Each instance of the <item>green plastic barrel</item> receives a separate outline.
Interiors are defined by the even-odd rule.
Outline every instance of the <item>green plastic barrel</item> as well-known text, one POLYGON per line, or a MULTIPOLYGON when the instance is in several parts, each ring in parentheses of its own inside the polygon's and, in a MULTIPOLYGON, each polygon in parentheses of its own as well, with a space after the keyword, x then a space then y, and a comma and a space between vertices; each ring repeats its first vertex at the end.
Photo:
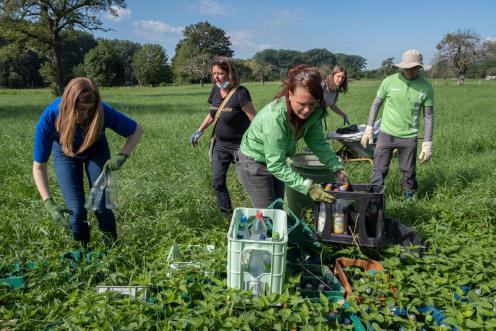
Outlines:
MULTIPOLYGON (((303 177, 312 179, 315 183, 330 182, 333 180, 333 173, 328 169, 318 160, 317 156, 311 153, 298 153, 289 159, 288 163, 294 171, 303 177)), ((301 216, 303 209, 308 208, 312 209, 314 205, 314 201, 307 196, 293 189, 286 185, 285 188, 285 199, 289 207, 297 216, 301 216)))

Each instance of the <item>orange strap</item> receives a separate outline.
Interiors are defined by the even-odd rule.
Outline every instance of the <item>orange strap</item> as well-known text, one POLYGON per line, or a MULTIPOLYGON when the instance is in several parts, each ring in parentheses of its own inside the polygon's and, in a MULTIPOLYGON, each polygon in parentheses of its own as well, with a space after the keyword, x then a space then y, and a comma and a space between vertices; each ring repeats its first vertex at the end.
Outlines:
POLYGON ((338 278, 341 282, 346 292, 346 300, 352 292, 352 287, 348 280, 346 275, 343 270, 344 267, 359 267, 365 271, 372 270, 383 270, 383 267, 381 263, 375 260, 365 260, 345 258, 337 258, 334 269, 334 273, 338 278))

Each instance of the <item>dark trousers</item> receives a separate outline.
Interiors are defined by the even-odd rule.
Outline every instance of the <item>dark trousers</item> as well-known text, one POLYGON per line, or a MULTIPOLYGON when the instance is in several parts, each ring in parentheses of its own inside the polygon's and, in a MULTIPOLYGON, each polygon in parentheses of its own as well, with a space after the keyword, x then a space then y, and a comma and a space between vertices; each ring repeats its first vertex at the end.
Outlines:
POLYGON ((416 172, 417 137, 407 138, 398 138, 382 132, 380 131, 375 149, 373 163, 373 172, 371 182, 372 185, 384 185, 384 182, 389 170, 390 163, 394 149, 398 149, 399 153, 399 164, 402 175, 402 188, 406 191, 412 191, 417 189, 416 172))
MULTIPOLYGON (((84 207, 85 199, 83 171, 85 172, 91 186, 100 174, 106 161, 109 159, 110 155, 108 144, 105 138, 98 141, 86 151, 81 154, 74 157, 70 157, 64 154, 60 144, 54 142, 52 146, 53 163, 56 177, 61 188, 66 206, 74 213, 70 217, 70 223, 73 236, 75 240, 83 242, 86 245, 90 240, 90 233, 87 218, 87 211, 84 207)), ((95 213, 100 229, 103 233, 105 238, 116 239, 116 228, 115 217, 112 211, 105 208, 105 193, 98 204, 98 207, 95 213)))
POLYGON ((265 164, 258 163, 252 159, 241 153, 238 153, 238 158, 236 164, 236 172, 251 201, 253 208, 265 208, 276 199, 284 197, 284 183, 271 174, 267 169, 265 164))
POLYGON ((235 162, 235 156, 239 148, 239 144, 215 139, 213 143, 211 162, 212 176, 212 186, 216 196, 217 204, 218 208, 221 212, 228 213, 232 211, 231 199, 230 198, 227 186, 227 174, 230 164, 235 162))

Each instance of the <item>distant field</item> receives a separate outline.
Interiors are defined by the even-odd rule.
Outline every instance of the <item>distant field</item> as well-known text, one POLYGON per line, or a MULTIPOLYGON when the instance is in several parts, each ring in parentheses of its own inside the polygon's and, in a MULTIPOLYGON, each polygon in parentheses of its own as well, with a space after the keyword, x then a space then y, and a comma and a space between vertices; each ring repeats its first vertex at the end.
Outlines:
MULTIPOLYGON (((32 271, 25 290, 11 291, 0 288, 0 320, 19 319, 20 329, 41 329, 52 326, 62 329, 194 329, 210 330, 229 329, 255 329, 322 328, 327 306, 300 299, 289 285, 288 295, 253 300, 253 305, 244 303, 249 294, 224 290, 228 220, 216 212, 215 199, 210 183, 210 169, 207 158, 208 133, 203 136, 198 148, 193 149, 187 142, 208 110, 209 85, 150 88, 102 88, 103 100, 137 120, 146 129, 143 139, 117 176, 121 187, 119 207, 116 211, 120 243, 99 263, 84 263, 75 268, 60 260, 60 255, 75 248, 70 235, 52 223, 39 198, 31 174, 34 126, 43 109, 53 98, 49 90, 0 90, 0 272, 15 262, 37 261, 39 268, 32 271), (167 249, 172 243, 213 244, 218 248, 211 259, 217 276, 212 283, 189 282, 185 275, 169 276, 166 258, 167 249), (114 296, 95 295, 95 286, 100 285, 153 285, 162 287, 157 303, 147 304, 114 296), (285 309, 274 308, 269 303, 284 302, 285 309), (185 300, 184 292, 194 299, 185 300)), ((379 293, 388 298, 388 303, 413 308, 422 304, 432 304, 444 310, 449 322, 463 329, 471 327, 490 329, 496 326, 492 308, 496 293, 496 229, 495 225, 496 205, 496 82, 470 81, 460 88, 455 81, 432 81, 435 89, 435 123, 432 161, 418 166, 419 193, 417 202, 403 202, 397 160, 393 160, 392 169, 387 181, 387 214, 411 226, 432 242, 432 249, 422 258, 411 257, 408 263, 400 263, 398 248, 362 252, 380 259, 390 274, 390 284, 378 281, 356 286, 357 294, 370 297, 363 305, 352 304, 352 309, 385 329, 401 325, 409 329, 432 328, 432 322, 414 321, 389 315, 377 300, 379 293), (471 297, 473 304, 454 300, 453 296, 465 283, 482 290, 482 295, 471 297), (365 293, 367 285, 377 290, 371 297, 365 293), (394 296, 388 289, 389 285, 398 289, 394 296)), ((352 123, 364 124, 380 81, 352 81, 347 95, 340 96, 339 107, 348 113, 352 123)), ((280 83, 257 84, 247 84, 257 110, 272 100, 280 83)), ((249 201, 232 170, 228 179, 234 207, 249 207, 249 201)), ((369 164, 352 164, 346 168, 352 182, 367 183, 372 169, 369 164)), ((103 250, 95 217, 91 214, 92 248, 103 250)), ((355 248, 330 248, 330 255, 360 256, 360 251, 355 248)), ((57 203, 63 201, 50 163, 50 188, 57 203)), ((106 131, 112 151, 117 152, 124 140, 110 131, 106 131)), ((342 126, 341 118, 332 113, 327 121, 330 130, 342 126)))

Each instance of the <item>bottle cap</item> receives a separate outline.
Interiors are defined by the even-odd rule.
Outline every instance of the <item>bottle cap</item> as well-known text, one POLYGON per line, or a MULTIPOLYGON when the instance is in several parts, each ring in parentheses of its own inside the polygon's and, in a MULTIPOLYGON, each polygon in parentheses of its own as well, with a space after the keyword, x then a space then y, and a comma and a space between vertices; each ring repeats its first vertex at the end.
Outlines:
POLYGON ((263 215, 261 211, 257 211, 256 214, 256 218, 258 219, 263 218, 263 215))
POLYGON ((246 215, 241 215, 240 219, 240 223, 246 223, 248 219, 246 215))
POLYGON ((277 241, 281 239, 279 232, 273 232, 272 235, 272 240, 277 241))
POLYGON ((267 238, 266 234, 262 233, 261 233, 259 238, 261 239, 259 240, 266 240, 267 238))

